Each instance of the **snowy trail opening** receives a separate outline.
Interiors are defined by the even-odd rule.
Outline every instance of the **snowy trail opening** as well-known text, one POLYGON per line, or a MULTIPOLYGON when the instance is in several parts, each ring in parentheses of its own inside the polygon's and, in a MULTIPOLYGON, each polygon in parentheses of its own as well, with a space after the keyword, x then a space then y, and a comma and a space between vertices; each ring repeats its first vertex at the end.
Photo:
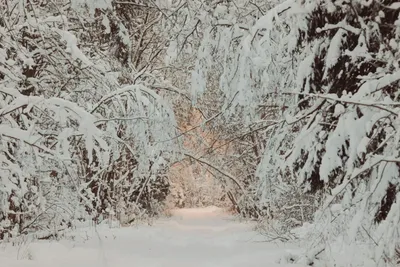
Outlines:
MULTIPOLYGON (((98 227, 94 229, 82 230, 75 234, 75 240, 66 240, 58 242, 42 241, 37 241, 16 247, 4 246, 0 248, 0 265, 6 267, 123 267, 127 266, 138 267, 187 267, 191 266, 214 267, 237 267, 286 266, 276 263, 288 247, 280 244, 261 242, 264 238, 252 230, 252 225, 238 222, 218 208, 211 207, 202 209, 185 209, 174 211, 171 218, 159 220, 152 226, 145 226, 117 228, 98 227)), ((301 265, 288 264, 293 267, 301 265)))

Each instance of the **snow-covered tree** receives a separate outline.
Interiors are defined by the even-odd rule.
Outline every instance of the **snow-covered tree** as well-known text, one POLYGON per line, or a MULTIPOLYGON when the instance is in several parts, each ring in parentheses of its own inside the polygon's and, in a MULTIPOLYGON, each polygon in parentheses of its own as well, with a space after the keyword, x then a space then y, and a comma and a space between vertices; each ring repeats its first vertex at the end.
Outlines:
MULTIPOLYGON (((240 8, 235 3, 219 1, 215 10, 224 12, 224 20, 215 19, 204 34, 192 80, 197 93, 203 93, 207 87, 207 79, 217 63, 221 72, 218 88, 226 98, 226 103, 232 101, 228 115, 240 116, 242 125, 257 125, 264 126, 266 137, 262 151, 263 155, 256 172, 258 179, 254 198, 259 200, 259 207, 267 206, 271 209, 275 218, 290 209, 296 226, 313 217, 316 227, 313 231, 318 242, 313 242, 310 258, 325 251, 325 256, 336 242, 344 243, 346 248, 354 249, 357 240, 362 240, 372 245, 376 262, 380 264, 391 264, 399 250, 399 210, 398 100, 399 7, 396 1, 332 1, 328 0, 310 1, 287 0, 271 3, 272 9, 253 8, 263 13, 244 22, 242 17, 228 11, 240 8), (269 106, 272 101, 283 113, 270 111, 271 119, 260 117, 259 106, 269 106)), ((243 8, 251 3, 243 0, 243 8)))

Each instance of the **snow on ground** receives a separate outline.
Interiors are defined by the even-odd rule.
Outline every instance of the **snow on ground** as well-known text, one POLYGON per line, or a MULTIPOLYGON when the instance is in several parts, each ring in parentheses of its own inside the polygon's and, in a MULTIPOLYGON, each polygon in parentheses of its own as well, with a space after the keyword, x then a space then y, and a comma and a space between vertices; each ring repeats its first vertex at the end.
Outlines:
MULTIPOLYGON (((74 240, 65 240, 58 242, 43 241, 27 242, 20 246, 0 245, 0 267, 6 267, 128 267, 169 267, 194 267, 198 266, 207 267, 239 267, 284 266, 286 265, 277 263, 287 249, 294 249, 286 245, 262 242, 263 238, 252 230, 253 224, 238 222, 218 208, 212 207, 201 209, 185 209, 174 211, 172 217, 159 220, 151 226, 143 225, 135 227, 111 228, 103 226, 76 232, 74 240)), ((289 264, 285 266, 295 267, 300 265, 289 264)))

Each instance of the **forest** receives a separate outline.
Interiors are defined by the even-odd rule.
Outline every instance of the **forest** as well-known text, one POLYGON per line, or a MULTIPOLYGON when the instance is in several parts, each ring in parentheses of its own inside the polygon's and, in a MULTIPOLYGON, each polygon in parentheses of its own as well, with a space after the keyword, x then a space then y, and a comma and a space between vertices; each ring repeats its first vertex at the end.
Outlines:
POLYGON ((271 241, 289 242, 302 238, 307 248, 303 254, 292 257, 291 261, 313 266, 363 266, 350 261, 342 264, 318 265, 318 260, 329 262, 338 249, 365 253, 378 266, 399 266, 400 258, 400 3, 394 0, 0 0, 0 244, 11 242, 25 235, 44 240, 61 238, 63 231, 114 221, 126 225, 165 216, 172 209, 214 206, 222 207, 244 220, 256 221, 259 232, 271 241))

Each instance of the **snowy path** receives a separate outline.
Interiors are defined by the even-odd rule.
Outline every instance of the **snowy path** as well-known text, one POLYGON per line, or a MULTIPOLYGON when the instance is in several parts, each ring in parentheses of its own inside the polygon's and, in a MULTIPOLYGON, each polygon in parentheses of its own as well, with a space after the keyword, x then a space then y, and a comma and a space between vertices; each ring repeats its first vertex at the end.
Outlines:
MULTIPOLYGON (((263 267, 285 266, 277 263, 277 260, 285 250, 283 245, 261 242, 262 238, 251 230, 251 225, 236 222, 214 207, 205 209, 181 210, 175 212, 172 218, 160 220, 152 226, 142 226, 129 228, 99 229, 80 233, 81 238, 77 238, 73 241, 51 242, 45 241, 28 244, 18 247, 0 247, 0 267, 6 267, 124 267, 129 266, 136 267, 194 267, 198 266, 207 267, 236 267, 263 267)), ((297 266, 290 263, 291 267, 297 266)))

